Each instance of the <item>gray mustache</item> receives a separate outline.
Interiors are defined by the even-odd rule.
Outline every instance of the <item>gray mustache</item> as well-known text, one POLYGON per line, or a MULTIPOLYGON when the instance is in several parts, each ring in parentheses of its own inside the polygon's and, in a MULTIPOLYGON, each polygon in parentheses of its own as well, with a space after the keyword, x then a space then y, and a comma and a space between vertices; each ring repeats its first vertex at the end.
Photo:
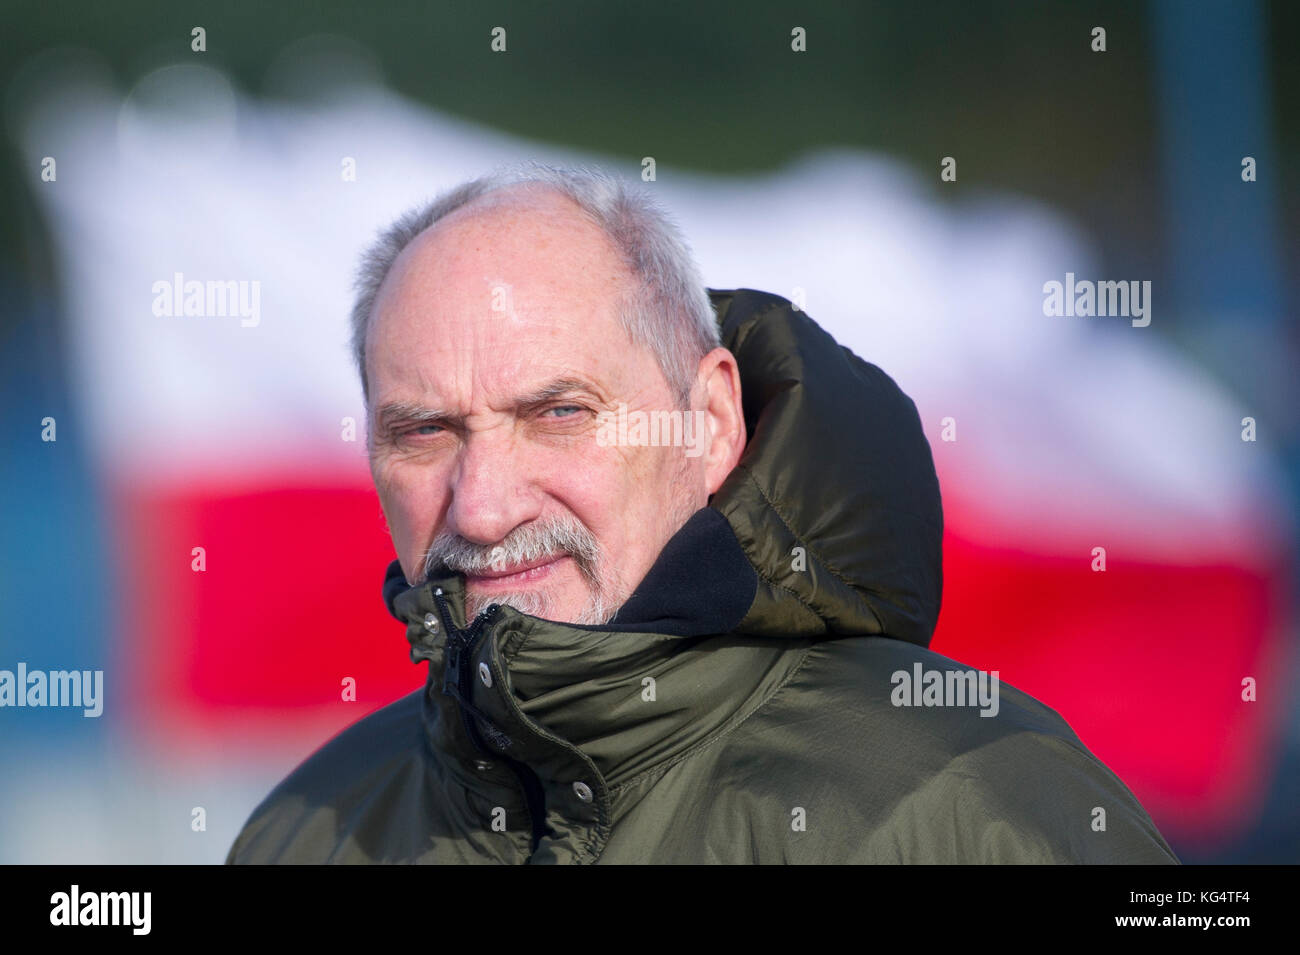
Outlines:
POLYGON ((601 556, 599 543, 591 532, 574 518, 559 518, 543 523, 535 522, 518 527, 498 544, 484 545, 474 543, 454 534, 444 533, 436 536, 425 556, 423 578, 427 580, 439 566, 454 572, 473 574, 485 571, 499 571, 512 564, 533 561, 552 554, 572 556, 582 572, 589 580, 594 580, 601 556))

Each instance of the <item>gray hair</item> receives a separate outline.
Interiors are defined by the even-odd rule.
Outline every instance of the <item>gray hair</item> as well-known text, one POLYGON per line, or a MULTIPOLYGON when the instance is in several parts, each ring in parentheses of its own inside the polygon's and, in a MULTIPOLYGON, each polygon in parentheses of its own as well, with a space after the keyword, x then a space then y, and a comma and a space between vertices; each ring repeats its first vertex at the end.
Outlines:
POLYGON ((357 296, 352 313, 352 347, 367 404, 369 399, 366 369, 365 341, 378 291, 396 258, 420 234, 443 217, 485 195, 512 185, 548 187, 570 198, 609 237, 633 275, 636 285, 620 306, 620 320, 632 340, 651 349, 667 381, 684 407, 687 403, 700 358, 721 344, 716 317, 698 268, 678 227, 648 192, 591 166, 563 167, 527 162, 498 169, 455 188, 404 214, 383 232, 363 256, 356 283, 357 296))

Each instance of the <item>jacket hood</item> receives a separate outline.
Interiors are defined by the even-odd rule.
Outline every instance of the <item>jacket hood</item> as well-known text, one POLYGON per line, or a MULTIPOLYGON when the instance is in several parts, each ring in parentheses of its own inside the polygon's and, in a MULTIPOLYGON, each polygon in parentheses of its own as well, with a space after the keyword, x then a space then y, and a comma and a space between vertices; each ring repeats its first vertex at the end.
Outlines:
POLYGON ((933 459, 914 402, 878 367, 857 357, 783 297, 747 289, 710 293, 720 321, 723 343, 738 359, 749 442, 741 461, 709 504, 728 520, 758 580, 754 601, 737 631, 759 635, 838 636, 859 635, 886 636, 927 647, 937 621, 942 589, 942 505, 933 459))
MULTIPOLYGON (((880 635, 927 647, 939 615, 942 580, 942 505, 933 459, 914 404, 881 369, 857 357, 783 297, 748 289, 709 292, 719 323, 722 341, 738 362, 748 440, 742 459, 710 501, 668 542, 655 564, 611 623, 589 629, 566 623, 570 629, 692 635, 729 633, 765 637, 825 638, 880 635)), ((396 599, 410 589, 395 560, 385 580, 385 601, 394 616, 411 622, 412 604, 396 599)), ((442 577, 463 621, 463 578, 442 577)))

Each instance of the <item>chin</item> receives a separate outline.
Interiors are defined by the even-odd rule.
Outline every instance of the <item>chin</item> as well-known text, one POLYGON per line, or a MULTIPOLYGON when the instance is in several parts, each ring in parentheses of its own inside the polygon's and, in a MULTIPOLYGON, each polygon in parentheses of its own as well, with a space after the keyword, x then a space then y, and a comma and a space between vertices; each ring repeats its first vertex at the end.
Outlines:
POLYGON ((578 601, 555 599, 553 593, 543 590, 529 590, 516 592, 468 593, 466 599, 467 618, 471 619, 492 604, 508 605, 523 614, 557 622, 581 625, 598 625, 608 622, 617 612, 618 606, 589 593, 578 601))

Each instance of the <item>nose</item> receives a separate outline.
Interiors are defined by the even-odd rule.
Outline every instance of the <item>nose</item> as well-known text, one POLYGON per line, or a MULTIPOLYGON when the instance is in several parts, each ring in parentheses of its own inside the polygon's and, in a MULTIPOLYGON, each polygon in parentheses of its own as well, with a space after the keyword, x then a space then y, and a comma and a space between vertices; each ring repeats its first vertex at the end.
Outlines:
POLYGON ((462 446, 451 482, 451 499, 447 511, 444 529, 480 545, 497 544, 516 528, 538 518, 542 509, 542 496, 533 482, 526 451, 507 426, 469 433, 462 446))

